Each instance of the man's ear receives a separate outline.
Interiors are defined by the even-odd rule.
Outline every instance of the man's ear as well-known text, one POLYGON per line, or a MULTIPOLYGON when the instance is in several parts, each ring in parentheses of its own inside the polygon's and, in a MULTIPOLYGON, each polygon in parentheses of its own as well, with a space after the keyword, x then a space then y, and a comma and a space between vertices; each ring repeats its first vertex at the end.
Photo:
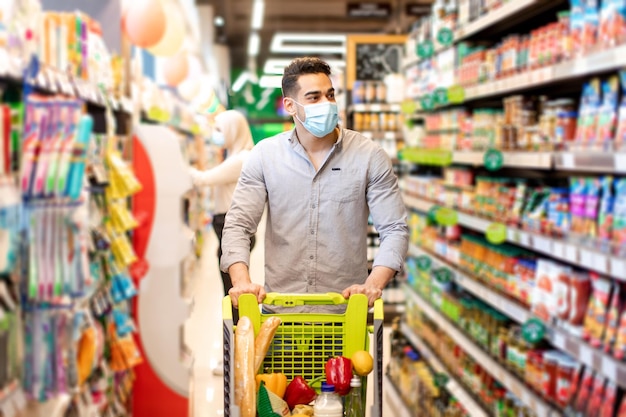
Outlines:
POLYGON ((291 116, 295 115, 296 113, 295 105, 294 100, 284 96, 283 101, 283 106, 286 112, 291 116))

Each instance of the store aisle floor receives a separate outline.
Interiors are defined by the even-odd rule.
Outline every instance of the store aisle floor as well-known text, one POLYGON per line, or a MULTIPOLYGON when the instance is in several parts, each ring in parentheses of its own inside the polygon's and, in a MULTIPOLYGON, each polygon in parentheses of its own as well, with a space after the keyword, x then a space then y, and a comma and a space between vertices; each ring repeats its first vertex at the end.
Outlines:
MULTIPOLYGON (((187 346, 191 349, 194 359, 191 372, 189 404, 190 408, 189 417, 212 417, 223 416, 223 376, 213 376, 212 369, 223 356, 222 343, 222 332, 221 303, 223 296, 221 278, 219 274, 216 254, 217 248, 217 239, 210 229, 206 234, 202 257, 191 284, 194 301, 194 306, 191 315, 186 324, 185 337, 187 346)), ((251 255, 251 276, 254 282, 262 283, 264 279, 263 261, 264 257, 264 231, 265 219, 262 219, 257 235, 257 243, 251 255)), ((384 349, 385 353, 383 361, 386 366, 389 347, 388 335, 390 330, 386 329, 384 333, 384 349)), ((394 414, 383 405, 383 416, 389 416, 394 414)), ((371 392, 368 392, 368 404, 371 404, 371 392)), ((369 384, 370 391, 373 384, 369 384)))

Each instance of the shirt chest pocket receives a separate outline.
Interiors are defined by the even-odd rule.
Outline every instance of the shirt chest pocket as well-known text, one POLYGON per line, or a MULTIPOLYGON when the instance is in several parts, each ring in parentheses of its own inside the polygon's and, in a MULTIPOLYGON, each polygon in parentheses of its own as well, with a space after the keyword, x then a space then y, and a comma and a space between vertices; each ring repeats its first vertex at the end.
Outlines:
POLYGON ((332 201, 343 203, 353 202, 363 195, 364 181, 364 174, 357 169, 352 170, 332 170, 328 178, 327 186, 328 198, 332 201))

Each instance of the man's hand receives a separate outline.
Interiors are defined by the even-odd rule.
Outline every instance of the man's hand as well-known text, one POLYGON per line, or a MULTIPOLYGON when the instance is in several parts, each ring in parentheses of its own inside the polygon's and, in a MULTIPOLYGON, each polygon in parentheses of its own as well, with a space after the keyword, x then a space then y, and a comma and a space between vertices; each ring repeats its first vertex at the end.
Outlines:
POLYGON ((254 294, 257 298, 258 304, 262 303, 266 295, 265 289, 260 285, 252 283, 246 283, 235 286, 229 290, 229 294, 231 298, 232 305, 236 308, 238 308, 238 299, 240 295, 245 294, 254 294))
POLYGON ((370 308, 374 305, 374 301, 382 296, 382 290, 379 288, 372 285, 368 285, 367 283, 362 285, 353 285, 349 287, 342 292, 343 297, 347 299, 354 294, 362 294, 366 295, 368 299, 368 304, 370 308))
POLYGON ((254 294, 257 298, 259 305, 263 301, 266 295, 265 289, 260 285, 252 283, 249 274, 248 266, 243 263, 235 263, 229 267, 228 271, 234 286, 228 291, 231 298, 232 305, 236 308, 238 308, 238 299, 241 294, 254 294))
POLYGON ((353 294, 365 294, 367 297, 369 306, 373 307, 374 301, 382 296, 382 290, 393 277, 395 275, 396 271, 384 266, 375 266, 363 285, 353 285, 349 287, 342 292, 343 297, 347 299, 353 294))

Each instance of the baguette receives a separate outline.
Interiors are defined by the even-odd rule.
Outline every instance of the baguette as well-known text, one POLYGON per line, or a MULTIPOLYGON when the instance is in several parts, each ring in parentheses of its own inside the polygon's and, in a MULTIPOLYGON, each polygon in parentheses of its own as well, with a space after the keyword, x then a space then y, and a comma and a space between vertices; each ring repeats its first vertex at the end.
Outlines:
POLYGON ((256 386, 254 364, 254 346, 255 342, 254 335, 254 329, 248 316, 242 316, 239 320, 235 332, 235 361, 234 384, 235 403, 240 409, 240 413, 241 417, 256 417, 256 386))
POLYGON ((271 316, 261 326, 258 335, 255 340, 254 346, 255 350, 255 356, 254 367, 255 373, 258 373, 266 355, 273 338, 281 322, 280 318, 276 316, 271 316))

